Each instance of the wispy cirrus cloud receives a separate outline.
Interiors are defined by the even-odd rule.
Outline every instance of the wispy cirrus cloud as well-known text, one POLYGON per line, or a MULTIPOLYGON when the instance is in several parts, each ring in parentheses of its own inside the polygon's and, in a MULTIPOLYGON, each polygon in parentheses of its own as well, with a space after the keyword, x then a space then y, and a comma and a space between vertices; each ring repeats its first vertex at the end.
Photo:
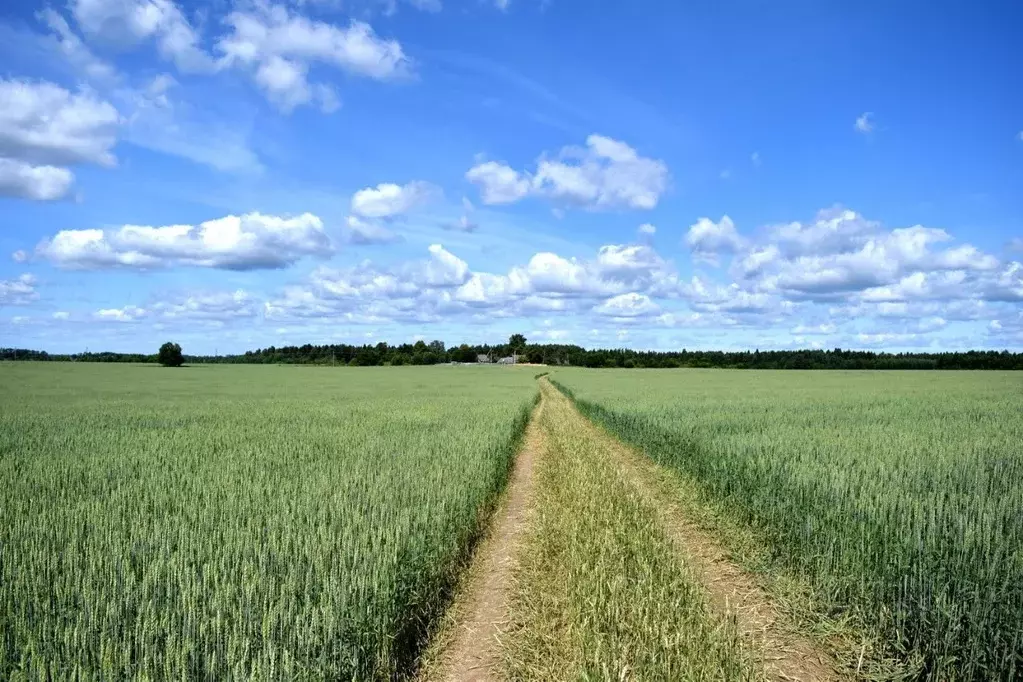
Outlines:
POLYGON ((865 134, 870 134, 877 128, 874 119, 874 114, 871 112, 865 112, 855 119, 853 127, 858 133, 865 134))

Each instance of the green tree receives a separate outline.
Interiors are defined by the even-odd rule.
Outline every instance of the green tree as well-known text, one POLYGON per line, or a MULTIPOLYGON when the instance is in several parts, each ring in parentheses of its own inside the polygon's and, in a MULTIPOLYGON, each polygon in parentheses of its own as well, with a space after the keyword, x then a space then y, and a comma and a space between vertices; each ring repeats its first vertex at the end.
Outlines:
POLYGON ((453 359, 458 362, 469 363, 475 362, 477 354, 471 347, 466 344, 461 344, 452 354, 453 359))
POLYGON ((509 346, 511 351, 515 353, 522 353, 526 347, 527 341, 526 337, 521 334, 512 334, 509 339, 509 346))
POLYGON ((158 354, 158 360, 160 364, 166 367, 178 367, 185 363, 180 345, 172 342, 166 342, 160 348, 158 354))

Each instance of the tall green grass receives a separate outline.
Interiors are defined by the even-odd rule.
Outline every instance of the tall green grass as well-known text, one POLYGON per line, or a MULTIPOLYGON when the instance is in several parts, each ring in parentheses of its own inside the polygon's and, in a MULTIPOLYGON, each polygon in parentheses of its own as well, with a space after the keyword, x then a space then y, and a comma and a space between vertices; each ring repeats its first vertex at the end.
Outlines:
POLYGON ((515 442, 524 427, 535 385, 530 374, 498 368, 379 368, 356 370, 215 366, 183 369, 79 364, 0 365, 0 679, 381 679, 407 676, 506 477, 515 442))
POLYGON ((740 372, 689 370, 604 372, 559 371, 556 378, 572 390, 583 411, 663 464, 696 479, 706 492, 764 538, 768 566, 796 575, 812 586, 832 613, 849 615, 879 636, 890 652, 918 663, 917 675, 924 680, 1008 680, 1023 677, 1023 376, 1007 373, 740 372))

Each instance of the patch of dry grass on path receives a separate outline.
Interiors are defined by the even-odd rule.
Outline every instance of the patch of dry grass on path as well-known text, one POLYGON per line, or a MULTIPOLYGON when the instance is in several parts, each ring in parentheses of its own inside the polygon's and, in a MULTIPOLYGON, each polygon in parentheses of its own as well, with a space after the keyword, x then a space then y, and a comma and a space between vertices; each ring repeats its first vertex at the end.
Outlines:
POLYGON ((736 680, 759 679, 731 624, 713 616, 693 571, 661 528, 649 505, 626 475, 614 451, 617 443, 599 434, 549 382, 541 378, 544 408, 539 420, 546 448, 537 465, 534 511, 527 528, 512 604, 513 626, 507 637, 506 660, 511 680, 736 680))

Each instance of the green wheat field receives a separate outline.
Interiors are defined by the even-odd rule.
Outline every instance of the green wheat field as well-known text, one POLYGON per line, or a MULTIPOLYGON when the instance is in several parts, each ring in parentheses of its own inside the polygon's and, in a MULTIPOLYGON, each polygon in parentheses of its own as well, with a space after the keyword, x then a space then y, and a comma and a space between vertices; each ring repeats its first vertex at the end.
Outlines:
MULTIPOLYGON (((197 366, 180 368, 72 363, 0 363, 0 679, 352 680, 412 678, 505 484, 539 389, 531 367, 316 368, 272 366, 197 366)), ((700 492, 700 501, 721 527, 742 530, 735 557, 751 572, 799 588, 806 628, 851 630, 872 644, 859 673, 939 680, 1011 680, 1023 676, 1023 375, 997 372, 809 372, 701 370, 595 370, 545 368, 585 415, 700 492)), ((598 534, 618 521, 632 538, 647 532, 645 512, 613 484, 598 453, 573 451, 570 432, 551 445, 564 455, 544 473, 540 489, 554 515, 539 520, 530 537, 549 562, 535 569, 584 576, 608 570, 598 534), (617 499, 628 513, 614 519, 594 495, 617 499)), ((586 594, 570 591, 581 641, 652 652, 675 646, 671 631, 687 628, 684 646, 718 656, 713 679, 749 679, 729 642, 682 605, 689 593, 623 587, 619 624, 659 622, 659 626, 587 636, 586 594)), ((619 560, 670 585, 685 584, 666 549, 636 541, 619 560)), ((539 662, 512 668, 521 679, 547 668, 539 662)))

